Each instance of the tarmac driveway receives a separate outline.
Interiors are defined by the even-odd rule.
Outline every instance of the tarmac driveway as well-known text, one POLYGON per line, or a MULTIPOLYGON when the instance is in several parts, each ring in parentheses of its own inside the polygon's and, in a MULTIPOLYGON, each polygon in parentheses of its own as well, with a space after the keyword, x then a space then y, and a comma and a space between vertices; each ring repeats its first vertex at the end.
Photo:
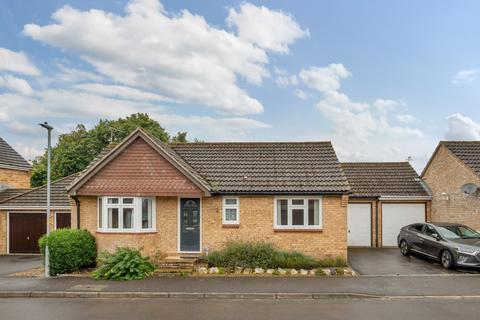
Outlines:
MULTIPOLYGON (((348 251, 348 261, 353 269, 362 275, 439 275, 458 274, 462 272, 453 270, 446 270, 437 262, 432 261, 416 256, 404 257, 397 248, 350 248, 348 251)), ((464 272, 473 273, 478 273, 475 270, 463 271, 464 272)))
POLYGON ((42 257, 39 255, 0 255, 0 277, 8 276, 10 274, 35 268, 42 266, 42 257))

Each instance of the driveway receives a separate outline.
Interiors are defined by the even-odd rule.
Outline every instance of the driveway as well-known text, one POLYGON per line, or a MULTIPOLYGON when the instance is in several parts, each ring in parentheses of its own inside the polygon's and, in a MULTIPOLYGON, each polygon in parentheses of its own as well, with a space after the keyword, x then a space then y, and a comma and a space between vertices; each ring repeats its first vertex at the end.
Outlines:
MULTIPOLYGON (((416 256, 403 257, 397 248, 350 248, 348 252, 348 259, 350 264, 353 269, 362 275, 442 275, 457 274, 462 273, 459 271, 445 269, 437 262, 432 261, 416 256)), ((461 272, 477 273, 475 270, 461 272)))
POLYGON ((0 255, 0 277, 8 276, 10 274, 34 268, 40 267, 42 264, 42 257, 39 255, 0 255))

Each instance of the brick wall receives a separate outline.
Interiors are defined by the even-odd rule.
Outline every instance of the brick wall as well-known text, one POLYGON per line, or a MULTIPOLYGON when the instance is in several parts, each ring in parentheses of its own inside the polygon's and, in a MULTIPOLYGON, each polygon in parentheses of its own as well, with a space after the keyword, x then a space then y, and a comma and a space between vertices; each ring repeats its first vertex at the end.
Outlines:
POLYGON ((0 168, 0 183, 3 183, 8 185, 13 188, 30 188, 30 183, 31 171, 26 171, 16 170, 10 169, 0 168))
POLYGON ((470 226, 480 231, 480 195, 466 195, 461 192, 461 186, 467 183, 474 183, 480 186, 480 177, 472 171, 460 160, 449 151, 445 146, 441 145, 423 176, 424 180, 433 192, 431 219, 438 222, 449 222, 462 223, 470 226), (441 196, 445 192, 448 196, 441 196))
MULTIPOLYGON (((240 224, 238 228, 223 228, 222 223, 222 197, 202 197, 202 246, 210 250, 221 249, 226 241, 235 239, 252 240, 264 240, 274 243, 280 248, 286 250, 297 250, 316 257, 337 256, 347 258, 347 226, 346 219, 348 196, 324 196, 322 201, 323 209, 323 231, 273 231, 273 196, 241 196, 240 201, 240 224)), ((96 197, 85 197, 80 197, 81 205, 81 228, 85 228, 96 236, 99 251, 107 250, 112 251, 118 246, 129 246, 142 248, 144 253, 153 256, 157 254, 176 254, 178 247, 178 197, 157 197, 156 203, 157 207, 157 232, 148 234, 100 233, 96 231, 97 219, 96 197)), ((75 212, 73 207, 72 212, 72 224, 76 223, 75 212)))

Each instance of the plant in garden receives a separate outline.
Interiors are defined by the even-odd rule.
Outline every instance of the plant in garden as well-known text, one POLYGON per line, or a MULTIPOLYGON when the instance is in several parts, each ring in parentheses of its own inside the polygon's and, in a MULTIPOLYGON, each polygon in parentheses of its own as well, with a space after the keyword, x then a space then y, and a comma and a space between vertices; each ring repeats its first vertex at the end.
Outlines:
POLYGON ((347 262, 345 259, 338 257, 334 258, 330 257, 318 261, 318 266, 321 267, 327 268, 328 267, 344 267, 348 266, 347 262))
POLYGON ((148 257, 143 257, 139 251, 131 248, 118 248, 113 254, 105 252, 102 254, 99 260, 99 266, 92 274, 95 279, 128 280, 139 280, 151 276, 155 270, 155 266, 153 265, 148 257))
POLYGON ((42 254, 45 255, 45 247, 48 243, 49 253, 50 275, 54 275, 68 273, 79 270, 83 268, 91 267, 95 266, 97 254, 95 238, 86 230, 70 229, 59 229, 53 231, 47 235, 42 236, 39 240, 39 244, 42 254))

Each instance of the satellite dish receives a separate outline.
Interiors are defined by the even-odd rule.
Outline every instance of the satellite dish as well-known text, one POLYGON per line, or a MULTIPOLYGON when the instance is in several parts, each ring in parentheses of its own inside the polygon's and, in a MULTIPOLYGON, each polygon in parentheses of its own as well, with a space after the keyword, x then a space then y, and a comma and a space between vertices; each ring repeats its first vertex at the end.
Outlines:
POLYGON ((472 183, 466 183, 468 184, 464 184, 461 188, 462 193, 469 194, 467 195, 472 195, 474 193, 478 190, 478 186, 472 183))

